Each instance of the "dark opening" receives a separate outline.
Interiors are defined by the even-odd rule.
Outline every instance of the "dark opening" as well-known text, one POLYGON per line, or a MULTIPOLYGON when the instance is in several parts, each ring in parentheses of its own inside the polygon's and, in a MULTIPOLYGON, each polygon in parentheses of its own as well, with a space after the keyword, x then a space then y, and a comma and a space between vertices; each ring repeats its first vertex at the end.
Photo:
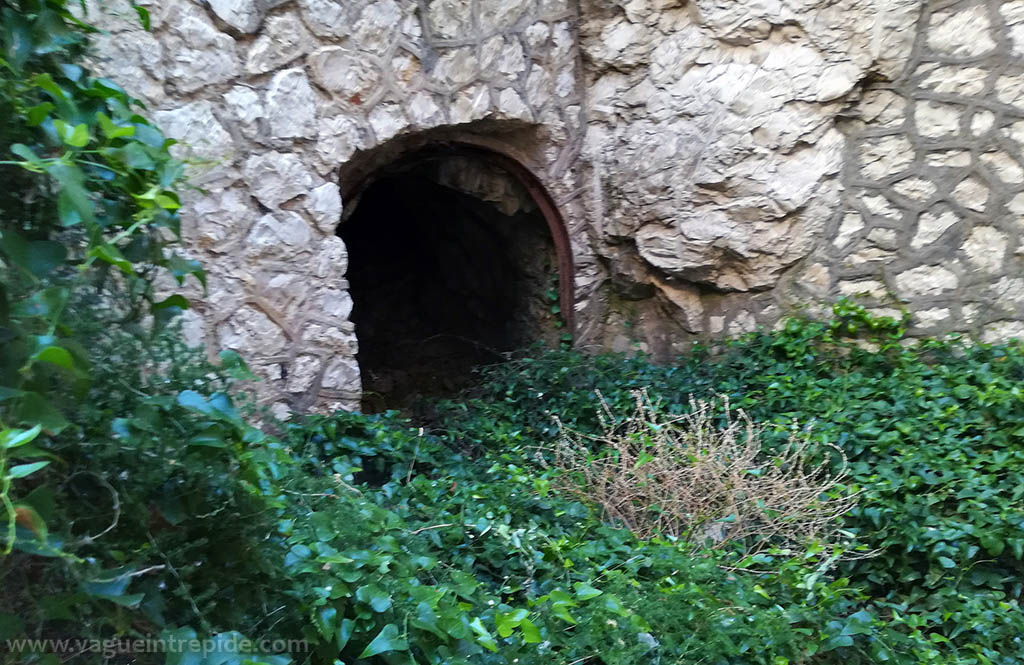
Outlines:
POLYGON ((354 303, 352 319, 356 326, 366 412, 407 407, 420 396, 452 395, 468 383, 476 366, 503 361, 507 353, 537 341, 553 342, 558 336, 558 275, 552 238, 546 222, 529 195, 510 174, 478 158, 433 156, 411 161, 381 174, 364 189, 350 218, 338 229, 349 250, 348 278, 354 303))

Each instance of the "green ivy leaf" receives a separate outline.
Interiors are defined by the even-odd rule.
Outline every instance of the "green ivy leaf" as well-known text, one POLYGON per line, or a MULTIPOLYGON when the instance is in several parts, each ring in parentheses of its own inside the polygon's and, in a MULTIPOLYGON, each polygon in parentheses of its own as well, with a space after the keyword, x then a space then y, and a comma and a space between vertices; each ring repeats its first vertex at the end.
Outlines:
POLYGON ((23 430, 19 429, 0 430, 0 448, 10 449, 26 445, 32 441, 42 432, 42 425, 37 425, 31 428, 23 430))
POLYGON ((367 604, 372 608, 374 612, 381 613, 386 611, 392 607, 392 601, 390 595, 377 585, 372 584, 360 587, 356 590, 356 599, 367 604))
POLYGON ((23 478, 49 465, 51 461, 39 461, 41 462, 36 462, 12 466, 9 470, 8 477, 12 479, 16 479, 23 478))
POLYGON ((362 659, 369 658, 376 655, 390 651, 404 651, 408 649, 408 645, 405 637, 401 636, 397 627, 393 624, 387 624, 377 635, 363 651, 358 658, 362 659))

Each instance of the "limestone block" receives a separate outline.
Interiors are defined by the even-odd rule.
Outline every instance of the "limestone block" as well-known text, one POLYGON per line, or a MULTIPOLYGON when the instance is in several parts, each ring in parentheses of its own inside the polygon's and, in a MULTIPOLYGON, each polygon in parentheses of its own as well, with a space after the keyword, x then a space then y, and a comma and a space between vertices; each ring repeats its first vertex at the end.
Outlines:
POLYGON ((360 374, 358 364, 354 358, 336 357, 329 362, 322 378, 321 387, 327 389, 357 392, 361 389, 360 374))
POLYGON ((845 297, 864 296, 880 300, 886 298, 888 292, 884 284, 876 280, 854 280, 850 281, 840 281, 836 287, 840 295, 845 297))
POLYGON ((260 35, 250 48, 246 63, 246 71, 251 74, 261 74, 287 64, 313 49, 316 43, 313 37, 297 17, 293 13, 269 18, 262 30, 260 35))
POLYGON ((980 136, 990 130, 995 123, 995 115, 990 111, 978 111, 971 119, 971 133, 976 136, 980 136))
POLYGON ((434 95, 422 91, 412 95, 407 104, 407 115, 415 126, 422 128, 427 128, 443 124, 444 120, 443 110, 434 95))
POLYGON ((926 246, 936 241, 948 230, 962 221, 958 215, 946 206, 937 206, 921 214, 918 221, 917 231, 911 242, 911 246, 916 249, 926 246))
POLYGON ((367 54, 338 47, 327 47, 312 54, 309 59, 310 70, 314 80, 322 87, 330 92, 337 93, 338 97, 358 106, 366 102, 378 88, 382 76, 380 68, 372 58, 367 54))
POLYGON ((1010 339, 1024 339, 1024 322, 1011 320, 992 323, 986 326, 983 331, 981 337, 983 342, 988 343, 996 343, 1006 341, 1010 339))
POLYGON ((187 242, 192 246, 216 253, 230 252, 245 235, 250 227, 259 215, 250 202, 248 194, 238 189, 233 188, 228 190, 214 191, 206 194, 185 197, 181 211, 183 234, 187 242))
POLYGON ((861 214, 855 212, 851 212, 844 215, 836 236, 833 241, 834 246, 841 249, 848 245, 850 242, 865 226, 863 218, 861 214))
POLYGON ((970 176, 961 181, 954 189, 952 193, 952 198, 961 205, 969 209, 979 212, 985 212, 990 191, 988 186, 980 179, 974 176, 970 176))
POLYGON ((93 48, 91 55, 92 64, 97 73, 112 76, 130 95, 140 98, 149 105, 159 105, 165 98, 164 82, 166 75, 162 63, 164 52, 162 44, 150 33, 140 30, 128 33, 90 35, 90 40, 93 48))
POLYGON ((479 22, 481 31, 486 35, 502 32, 512 27, 534 5, 534 0, 504 0, 500 2, 479 2, 479 22))
POLYGON ((208 4, 218 18, 237 30, 247 33, 255 33, 259 25, 262 17, 256 0, 209 0, 208 4))
POLYGON ((972 231, 961 248, 967 257, 968 262, 976 268, 991 274, 996 272, 1001 268, 1008 245, 1008 238, 1004 233, 991 226, 977 226, 972 231))
POLYGON ((886 128, 900 126, 905 123, 907 100, 896 91, 880 89, 874 89, 865 92, 860 104, 859 109, 862 119, 874 126, 886 128))
POLYGON ((251 140, 255 140, 259 137, 261 129, 260 120, 266 117, 262 96, 255 90, 246 86, 236 85, 223 96, 227 112, 234 118, 234 125, 242 136, 251 140))
POLYGON ((342 203, 339 189, 336 184, 328 182, 312 189, 306 197, 303 205, 309 213, 317 227, 323 234, 328 235, 333 234, 341 216, 342 210, 342 203))
POLYGON ((358 346, 355 334, 349 330, 345 330, 337 326, 330 326, 316 323, 312 323, 307 325, 302 335, 302 342, 307 345, 314 345, 320 348, 349 354, 354 356, 358 350, 358 346))
POLYGON ((179 159, 194 161, 186 169, 191 182, 200 185, 235 179, 230 167, 235 151, 232 139, 214 114, 216 107, 211 102, 197 101, 171 110, 154 112, 153 118, 167 137, 179 140, 179 144, 172 147, 172 154, 179 159))
POLYGON ((913 146, 903 135, 894 135, 868 139, 861 142, 859 146, 862 176, 870 180, 879 180, 899 173, 906 169, 913 161, 915 156, 913 146))
POLYGON ((900 297, 910 297, 935 296, 957 289, 959 280, 954 272, 942 266, 925 265, 913 268, 900 273, 895 278, 895 285, 900 297))
POLYGON ((342 239, 335 235, 331 235, 323 239, 312 260, 313 275, 320 278, 337 277, 346 273, 348 266, 348 258, 347 249, 342 239))
POLYGON ((305 393, 312 387, 320 372, 322 365, 322 361, 319 357, 311 355, 300 355, 295 360, 289 369, 286 390, 291 393, 305 393))
POLYGON ((274 76, 269 83, 266 95, 266 113, 269 125, 270 135, 275 138, 311 138, 317 135, 317 98, 304 71, 298 68, 282 70, 274 76))
POLYGON ((309 191, 314 185, 313 176, 299 157, 291 153, 272 152, 252 155, 244 164, 244 176, 254 196, 266 207, 274 209, 283 203, 309 191))
POLYGON ((254 225, 246 240, 248 250, 256 256, 261 257, 285 259, 294 258, 297 253, 309 249, 313 236, 309 225, 301 215, 292 211, 279 211, 273 214, 266 214, 254 225))
POLYGON ((353 28, 352 37, 359 49, 374 53, 381 54, 389 50, 393 46, 403 18, 401 9, 395 0, 377 0, 365 6, 359 16, 353 28))
POLYGON ((1014 0, 1004 1, 999 6, 1002 17, 1009 29, 1009 35, 1012 41, 1014 54, 1019 57, 1024 56, 1024 0, 1014 0))
POLYGON ((449 87, 461 87, 477 78, 479 71, 479 65, 475 49, 471 47, 462 47, 443 51, 435 63, 432 71, 428 72, 429 78, 439 85, 449 87))
POLYGON ((985 6, 981 4, 937 12, 932 15, 927 34, 927 46, 936 52, 947 55, 960 56, 978 56, 992 51, 996 46, 991 33, 991 24, 985 6))
POLYGON ((257 360, 262 357, 271 356, 281 353, 286 347, 287 339, 284 333, 276 323, 262 311, 252 306, 244 306, 217 327, 217 341, 222 349, 236 350, 248 360, 257 360))
POLYGON ((434 35, 442 39, 464 39, 470 37, 472 32, 472 0, 434 0, 429 3, 427 15, 434 35))
POLYGON ((335 168, 348 160, 357 149, 363 147, 364 143, 360 135, 358 126, 354 122, 344 115, 335 115, 321 120, 316 147, 316 152, 319 158, 330 168, 335 168))
POLYGON ((925 161, 927 165, 932 166, 960 168, 970 166, 972 162, 971 152, 963 150, 940 150, 927 152, 925 161))
POLYGON ((522 120, 528 122, 533 120, 532 112, 520 96, 518 92, 511 88, 506 88, 498 93, 497 101, 496 114, 500 117, 511 119, 522 120))
POLYGON ((916 104, 914 118, 919 133, 923 136, 930 138, 937 138, 944 137, 958 133, 960 128, 960 120, 963 110, 960 106, 937 102, 921 101, 916 104))
POLYGON ((914 313, 914 323, 920 327, 929 328, 935 327, 949 320, 951 312, 948 308, 932 308, 918 311, 914 313))
POLYGON ((256 286, 258 295, 279 315, 290 321, 295 319, 299 315, 312 287, 307 275, 294 272, 279 272, 261 276, 258 280, 256 286))
POLYGON ((174 11, 166 18, 175 33, 167 36, 164 48, 168 78, 184 93, 191 93, 210 85, 227 81, 237 76, 241 68, 236 51, 236 44, 234 39, 216 29, 198 6, 191 5, 174 5, 174 11))
POLYGON ((913 200, 920 201, 926 201, 935 195, 937 191, 936 187, 932 182, 916 176, 912 176, 903 179, 893 184, 892 189, 901 195, 913 200))
POLYGON ((529 26, 524 32, 524 37, 529 48, 532 52, 536 52, 546 46, 551 33, 551 30, 548 24, 543 22, 538 22, 529 26))
POLYGON ((997 151, 984 153, 979 156, 980 161, 987 167, 990 172, 1003 182, 1009 184, 1019 184, 1024 183, 1024 170, 1016 159, 1004 151, 997 151))
POLYGON ((418 88, 421 83, 421 76, 422 68, 420 60, 414 55, 405 51, 401 51, 391 58, 391 70, 396 87, 407 94, 418 88))
POLYGON ((325 288, 320 290, 315 300, 314 311, 318 316, 340 320, 349 320, 353 305, 351 297, 347 291, 343 289, 333 288, 325 288))
POLYGON ((341 38, 348 35, 351 25, 346 16, 344 3, 340 0, 299 0, 303 20, 312 32, 318 36, 328 38, 341 38))
POLYGON ((392 102, 378 104, 370 113, 368 117, 369 123, 379 143, 383 143, 408 128, 410 124, 400 104, 392 102))
POLYGON ((464 88, 456 93, 450 116, 452 124, 465 123, 485 117, 490 109, 490 90, 484 85, 475 85, 464 88))

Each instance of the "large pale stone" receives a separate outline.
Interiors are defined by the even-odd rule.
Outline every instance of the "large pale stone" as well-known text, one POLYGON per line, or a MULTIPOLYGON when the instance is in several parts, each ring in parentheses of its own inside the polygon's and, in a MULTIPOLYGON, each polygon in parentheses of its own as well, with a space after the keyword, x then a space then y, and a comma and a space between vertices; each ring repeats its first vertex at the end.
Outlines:
POLYGON ((1024 169, 1017 160, 1007 153, 1003 151, 982 153, 979 158, 982 163, 1001 181, 1008 184, 1019 184, 1024 183, 1024 169))
POLYGON ((531 110, 525 103, 520 95, 513 88, 507 88, 499 92, 496 111, 498 115, 504 118, 527 121, 528 122, 533 120, 533 116, 531 110))
POLYGON ((323 240, 313 259, 313 274, 317 277, 323 278, 334 277, 345 274, 348 266, 348 258, 347 249, 343 241, 337 235, 330 235, 323 240))
POLYGON ((409 127, 409 121, 400 105, 396 103, 383 103, 375 107, 369 115, 369 122, 378 141, 382 143, 395 136, 409 127))
POLYGON ((234 125, 243 136, 254 141, 260 134, 260 120, 266 116, 261 95, 251 88, 246 86, 234 86, 231 90, 224 94, 225 105, 228 111, 234 118, 234 125))
POLYGON ((275 209, 282 203, 309 191, 314 185, 313 177, 298 156, 289 153, 269 152, 255 155, 247 160, 244 167, 245 177, 255 197, 268 208, 275 209))
POLYGON ((428 15, 431 26, 435 35, 443 39, 452 39, 465 38, 471 34, 472 26, 472 10, 473 4, 471 0, 434 0, 428 4, 428 15))
POLYGON ((456 94, 454 103, 451 112, 451 122, 455 124, 468 122, 482 118, 486 116, 490 107, 490 93, 487 87, 483 85, 476 85, 462 89, 456 94))
POLYGON ((377 0, 364 7, 353 28, 352 37, 362 50, 377 53, 382 53, 386 51, 393 45, 402 20, 402 13, 401 9, 395 0, 377 0))
POLYGON ((247 239, 247 246, 256 255, 265 257, 288 258, 295 256, 296 252, 308 249, 312 236, 310 226, 300 214, 290 211, 279 211, 273 214, 266 214, 254 226, 247 239))
POLYGON ((381 72, 374 60, 365 54, 338 47, 328 47, 318 51, 310 56, 309 61, 310 70, 315 81, 322 87, 330 92, 337 93, 338 97, 358 106, 367 102, 377 88, 381 79, 381 72))
POLYGON ((926 246, 936 241, 949 229, 962 220, 951 209, 944 207, 937 207, 921 214, 918 223, 918 229, 910 245, 916 249, 926 246))
POLYGON ((168 111, 159 111, 154 114, 154 118, 167 137, 180 141, 179 145, 171 147, 173 154, 180 159, 193 160, 188 169, 190 180, 196 184, 206 184, 226 179, 235 179, 230 169, 234 153, 234 147, 231 137, 214 115, 216 108, 211 102, 199 101, 168 111))
POLYGON ((1024 339, 1024 322, 1011 320, 994 322, 986 326, 982 334, 982 341, 986 343, 996 343, 1003 342, 1013 339, 1024 339))
POLYGON ((250 361, 261 357, 275 355, 284 351, 287 341, 286 336, 277 324, 261 310, 246 305, 217 327, 217 337, 220 348, 237 351, 250 361))
POLYGON ((216 253, 225 253, 233 250, 258 215, 247 193, 234 188, 199 196, 187 198, 181 212, 184 235, 191 245, 216 253))
POLYGON ((983 181, 976 177, 971 176, 961 181, 954 189, 952 193, 952 198, 966 208, 979 212, 984 212, 986 208, 990 192, 989 188, 983 181))
POLYGON ((1024 0, 1012 0, 1008 1, 1004 0, 1000 5, 1000 11, 1004 20, 1009 28, 1009 33, 1013 46, 1013 51, 1016 56, 1020 57, 1024 56, 1024 0))
POLYGON ((295 15, 288 14, 269 18, 260 35, 249 51, 246 64, 246 71, 251 74, 258 74, 268 72, 294 60, 313 48, 315 40, 295 15))
POLYGON ((258 8, 256 0, 208 0, 209 6, 220 19, 232 27, 242 32, 250 33, 255 32, 261 22, 261 14, 258 8))
POLYGON ((340 193, 337 185, 333 183, 326 183, 311 190, 305 201, 305 207, 312 217, 318 229, 325 234, 333 234, 336 227, 340 220, 342 209, 342 203, 340 193))
POLYGON ((296 68, 281 71, 272 78, 266 93, 266 110, 271 136, 275 138, 311 138, 317 135, 316 109, 317 99, 303 70, 296 68))
POLYGON ((340 115, 336 115, 321 121, 316 147, 316 152, 319 158, 330 168, 335 168, 350 158, 353 153, 363 145, 357 125, 347 117, 340 115))
POLYGON ((341 0, 298 0, 306 24, 317 36, 340 38, 348 35, 351 26, 345 15, 345 6, 341 0))
POLYGON ((477 77, 479 70, 479 65, 476 54, 476 50, 469 46, 445 51, 440 56, 435 63, 433 68, 428 74, 431 79, 440 85, 448 87, 460 87, 472 81, 477 77))
POLYGON ((996 46, 991 33, 991 24, 985 6, 980 3, 966 8, 959 7, 954 10, 937 12, 932 17, 928 30, 927 44, 930 48, 939 53, 958 56, 976 56, 992 51, 996 46))
POLYGON ((513 26, 532 4, 534 0, 504 0, 500 2, 485 2, 479 3, 480 7, 479 21, 481 30, 486 34, 490 34, 502 31, 513 26))
POLYGON ((309 390, 313 385, 319 374, 322 365, 322 361, 319 357, 311 355, 300 355, 292 364, 288 374, 288 380, 286 390, 292 393, 303 393, 309 390))
POLYGON ((945 267, 925 265, 910 269, 900 273, 895 278, 895 285, 900 295, 906 297, 936 296, 957 289, 959 281, 955 273, 945 267))
POLYGON ((874 139, 865 140, 861 147, 861 171, 865 178, 876 180, 900 173, 913 162, 915 156, 912 144, 904 136, 887 136, 874 139))
POLYGON ((444 120, 443 110, 435 97, 429 93, 425 92, 418 92, 408 101, 408 116, 413 124, 419 127, 424 128, 431 127, 443 124, 444 120))
POLYGON ((978 226, 973 229, 964 244, 962 248, 970 264, 987 273, 994 273, 1000 269, 1008 246, 1008 238, 1005 234, 991 226, 978 226))
POLYGON ((191 93, 210 85, 230 80, 240 72, 235 40, 215 28, 200 8, 194 5, 173 5, 174 10, 168 17, 168 23, 173 26, 174 34, 167 36, 165 48, 168 78, 184 93, 191 93))
POLYGON ((929 138, 938 138, 958 133, 960 126, 960 120, 963 109, 954 105, 935 102, 918 102, 915 109, 915 121, 919 134, 929 138))
POLYGON ((326 389, 358 392, 361 388, 359 367, 354 358, 334 358, 329 363, 324 373, 321 386, 326 389))

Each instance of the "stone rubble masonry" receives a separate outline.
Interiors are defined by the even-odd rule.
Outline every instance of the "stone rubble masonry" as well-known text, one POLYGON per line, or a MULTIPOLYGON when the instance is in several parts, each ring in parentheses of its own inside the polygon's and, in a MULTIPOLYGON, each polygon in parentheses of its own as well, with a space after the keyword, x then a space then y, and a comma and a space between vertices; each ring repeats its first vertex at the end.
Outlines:
POLYGON ((564 217, 573 253, 577 344, 583 348, 642 349, 661 357, 687 350, 689 343, 774 325, 792 311, 819 313, 838 296, 856 296, 881 313, 910 308, 914 333, 966 332, 991 341, 1024 333, 1024 115, 1024 0, 443 0, 148 0, 154 29, 142 31, 127 0, 104 0, 86 16, 105 31, 96 40, 93 63, 146 103, 205 193, 189 192, 182 212, 186 246, 210 271, 209 288, 186 318, 189 340, 239 350, 262 377, 261 397, 277 412, 357 407, 361 389, 343 243, 334 233, 344 210, 337 182, 352 164, 384 158, 404 141, 430 135, 488 147, 518 160, 542 181, 564 217))

